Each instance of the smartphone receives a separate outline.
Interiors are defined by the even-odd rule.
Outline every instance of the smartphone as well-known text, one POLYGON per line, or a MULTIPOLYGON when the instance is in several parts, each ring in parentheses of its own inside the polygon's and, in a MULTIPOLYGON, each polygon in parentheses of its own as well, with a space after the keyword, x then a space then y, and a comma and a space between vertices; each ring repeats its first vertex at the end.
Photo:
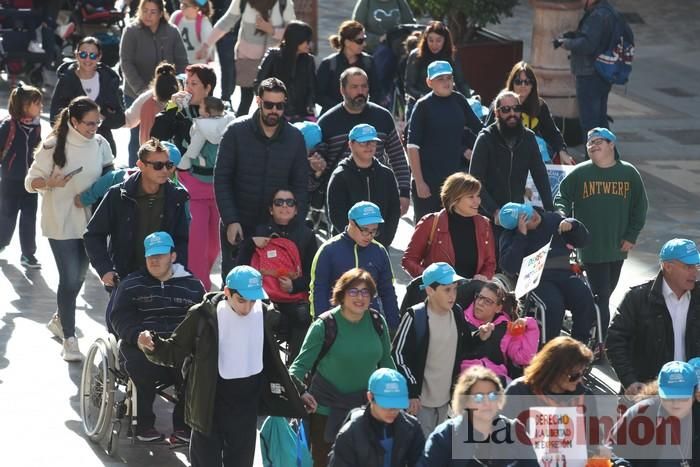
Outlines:
POLYGON ((82 166, 70 172, 63 177, 65 178, 69 178, 81 172, 82 172, 83 168, 82 166))

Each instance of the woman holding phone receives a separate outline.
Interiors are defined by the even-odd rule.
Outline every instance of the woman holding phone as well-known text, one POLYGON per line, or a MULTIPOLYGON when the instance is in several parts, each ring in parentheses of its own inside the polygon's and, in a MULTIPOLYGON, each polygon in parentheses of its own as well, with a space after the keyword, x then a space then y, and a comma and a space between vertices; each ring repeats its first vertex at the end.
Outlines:
POLYGON ((55 335, 63 340, 62 358, 68 362, 78 361, 82 359, 75 333, 75 308, 77 295, 82 287, 88 266, 88 260, 82 237, 91 215, 90 209, 77 202, 76 198, 99 178, 105 170, 112 169, 113 155, 109 144, 105 138, 97 133, 100 123, 100 110, 98 105, 87 96, 74 98, 59 114, 53 129, 37 152, 25 180, 25 188, 29 193, 41 193, 41 226, 44 236, 48 237, 59 275, 59 282, 57 292, 57 312, 47 326, 55 335))

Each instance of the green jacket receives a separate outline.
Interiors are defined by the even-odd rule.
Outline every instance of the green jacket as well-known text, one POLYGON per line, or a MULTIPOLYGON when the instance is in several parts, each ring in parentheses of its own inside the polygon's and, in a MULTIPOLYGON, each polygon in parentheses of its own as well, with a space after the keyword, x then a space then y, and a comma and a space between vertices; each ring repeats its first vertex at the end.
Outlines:
MULTIPOLYGON (((213 292, 205 295, 203 302, 191 308, 183 321, 168 339, 154 338, 155 350, 151 351, 144 350, 146 357, 156 364, 173 367, 188 356, 193 355, 192 363, 187 376, 186 391, 185 420, 191 428, 205 434, 211 434, 215 404, 215 397, 218 378, 218 323, 216 309, 218 303, 226 298, 222 292, 213 292), (198 325, 200 320, 205 320, 202 326, 198 325)), ((305 415, 303 403, 279 355, 279 348, 272 329, 276 311, 267 305, 263 304, 265 339, 263 359, 263 390, 259 401, 258 414, 288 417, 301 417, 305 415)))

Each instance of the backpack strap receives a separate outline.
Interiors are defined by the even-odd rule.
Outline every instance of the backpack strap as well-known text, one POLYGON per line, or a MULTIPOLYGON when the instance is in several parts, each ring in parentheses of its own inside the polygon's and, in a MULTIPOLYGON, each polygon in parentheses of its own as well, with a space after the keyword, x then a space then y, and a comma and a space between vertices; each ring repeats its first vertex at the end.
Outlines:
POLYGON ((197 15, 195 25, 195 29, 196 35, 198 42, 202 43, 202 27, 204 15, 200 10, 197 15))
POLYGON ((423 340, 427 332, 428 325, 427 318, 427 311, 425 303, 421 303, 410 308, 414 314, 414 327, 416 334, 416 341, 419 342, 423 340))
POLYGON ((324 324, 324 340, 320 351, 317 358, 312 367, 311 374, 315 373, 319 362, 323 359, 330 349, 334 342, 337 336, 337 323, 331 311, 333 310, 329 310, 319 315, 318 319, 322 320, 324 324))
POLYGON ((15 120, 9 116, 5 119, 9 120, 9 127, 7 136, 4 143, 2 151, 0 154, 0 163, 4 160, 12 145, 15 138, 17 127, 17 122, 13 121, 15 120))
POLYGON ((172 20, 175 26, 179 27, 183 17, 183 14, 181 10, 178 10, 174 12, 172 16, 172 20))

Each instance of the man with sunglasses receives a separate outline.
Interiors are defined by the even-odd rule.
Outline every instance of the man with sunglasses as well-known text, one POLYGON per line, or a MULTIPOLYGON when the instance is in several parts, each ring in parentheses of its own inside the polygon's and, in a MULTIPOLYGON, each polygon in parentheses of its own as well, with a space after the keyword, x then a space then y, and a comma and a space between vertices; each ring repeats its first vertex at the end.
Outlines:
POLYGON ((348 212, 348 224, 344 231, 323 243, 317 252, 312 265, 310 291, 311 312, 314 317, 332 308, 330 302, 333 285, 342 274, 353 268, 362 268, 371 274, 377 285, 378 297, 374 298, 372 307, 383 312, 390 330, 396 330, 399 323, 397 295, 393 284, 394 279, 389 256, 384 246, 374 239, 379 233, 380 225, 384 223, 380 209, 376 204, 366 201, 361 201, 352 206, 348 212))
POLYGON ((298 216, 303 219, 307 212, 309 166, 304 138, 299 130, 284 119, 284 111, 288 93, 283 82, 276 78, 269 78, 262 81, 257 91, 256 101, 259 108, 252 115, 240 117, 228 126, 221 140, 214 172, 214 187, 216 200, 222 221, 221 243, 222 257, 222 274, 224 278, 234 265, 234 260, 239 242, 252 235, 256 226, 266 220, 268 211, 266 203, 279 188, 287 187, 292 191, 297 202, 298 216))
MULTIPOLYGON (((529 172, 541 197, 544 209, 551 212, 554 207, 549 179, 534 133, 522 125, 519 96, 511 91, 501 91, 495 100, 496 121, 484 129, 477 138, 469 168, 469 172, 482 182, 481 198, 481 208, 485 215, 491 218, 496 226, 498 226, 499 212, 502 206, 509 202, 524 203, 526 180, 529 172)), ((500 236, 501 228, 495 227, 496 239, 500 236)))
POLYGON ((348 222, 347 217, 347 212, 357 201, 371 201, 378 205, 385 219, 382 234, 377 240, 388 249, 395 236, 401 214, 398 185, 393 172, 375 157, 377 146, 380 140, 374 127, 367 124, 358 124, 352 128, 348 136, 349 140, 348 145, 351 152, 349 156, 341 161, 333 172, 328 184, 326 208, 335 234, 343 231, 348 222))
POLYGON ((88 224, 83 237, 90 262, 106 287, 114 287, 119 279, 146 266, 145 261, 143 241, 150 234, 157 231, 167 232, 173 238, 179 263, 186 267, 188 258, 189 216, 186 205, 189 198, 187 191, 170 180, 170 176, 175 169, 175 165, 169 158, 168 149, 158 140, 152 137, 139 148, 137 166, 138 170, 119 184, 112 187, 103 198, 88 224))

